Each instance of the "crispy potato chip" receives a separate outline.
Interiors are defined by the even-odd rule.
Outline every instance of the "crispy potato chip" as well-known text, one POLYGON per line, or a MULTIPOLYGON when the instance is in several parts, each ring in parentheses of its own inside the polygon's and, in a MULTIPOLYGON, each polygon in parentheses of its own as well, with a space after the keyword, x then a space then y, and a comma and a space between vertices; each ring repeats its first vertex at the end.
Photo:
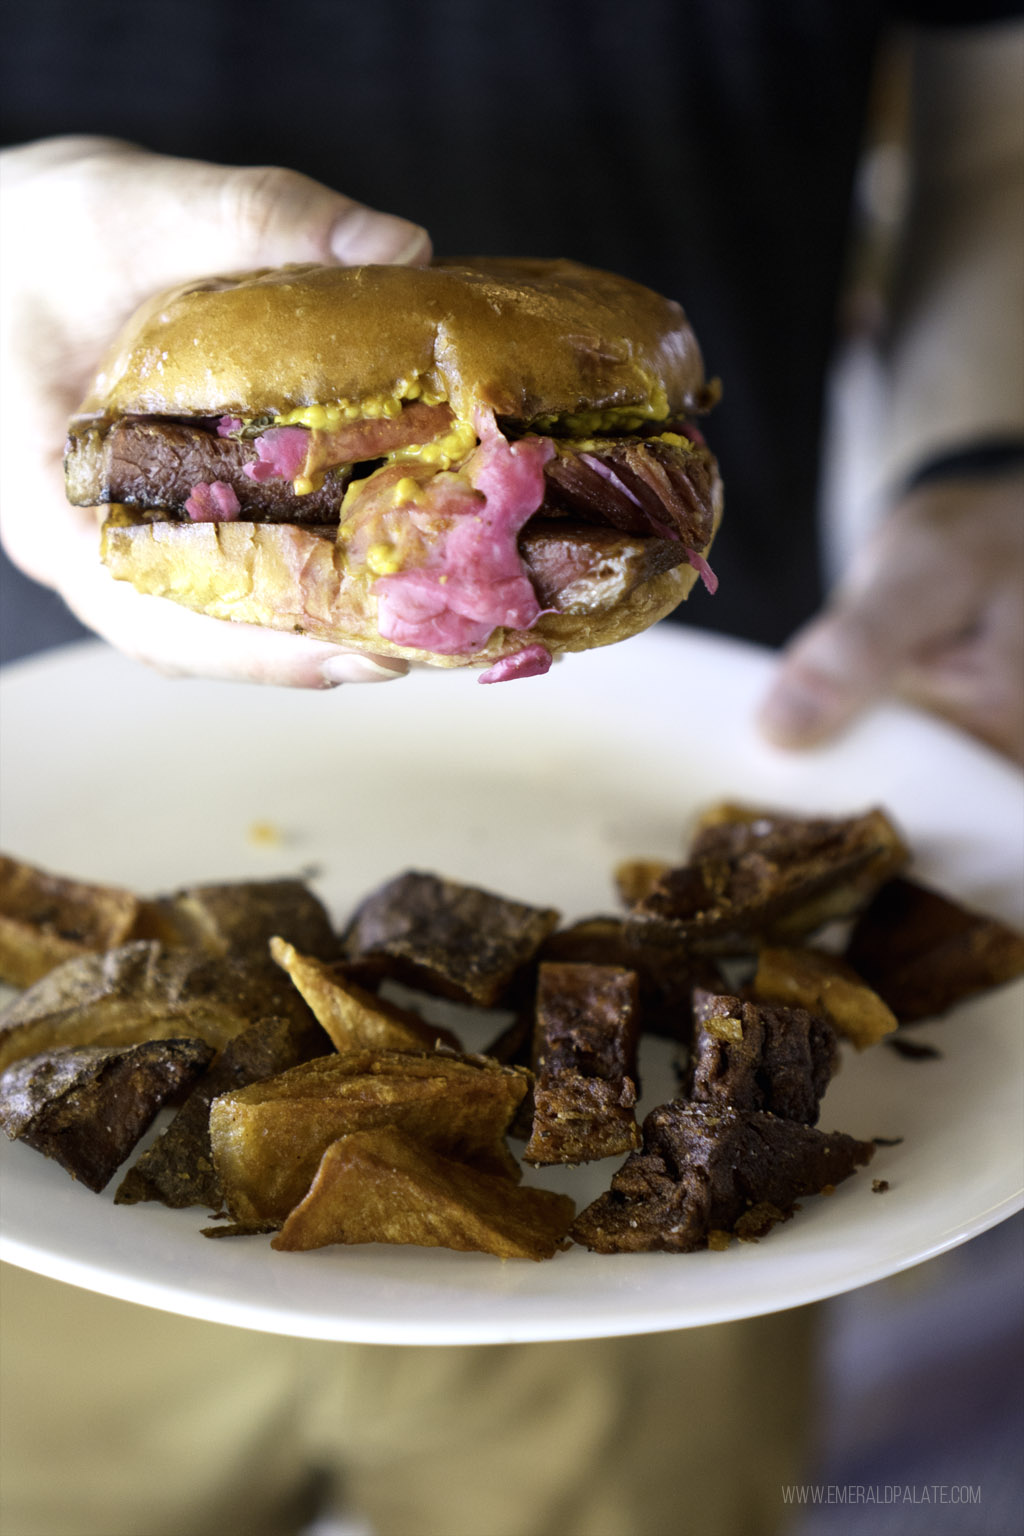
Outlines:
POLYGON ((520 1177, 519 1166, 505 1143, 505 1133, 528 1086, 529 1074, 520 1068, 507 1068, 483 1059, 438 1052, 418 1054, 390 1051, 362 1051, 318 1058, 268 1080, 218 1097, 211 1107, 210 1132, 215 1164, 229 1211, 238 1222, 248 1227, 283 1221, 308 1190, 326 1146, 351 1131, 397 1125, 439 1151, 486 1171, 513 1179, 520 1177))
POLYGON ((130 891, 116 887, 80 882, 50 873, 0 854, 0 980, 17 987, 29 987, 60 963, 79 955, 102 952, 119 945, 132 936, 139 910, 138 900, 130 891))
POLYGON ((576 1209, 571 1198, 550 1191, 511 1184, 507 1178, 484 1172, 436 1152, 394 1127, 351 1133, 332 1143, 325 1151, 308 1194, 290 1214, 271 1246, 284 1251, 306 1250, 337 1243, 353 1244, 379 1242, 486 1252, 505 1258, 549 1259, 563 1246, 576 1209))
POLYGON ((886 1004, 850 966, 836 956, 809 948, 767 947, 760 951, 753 989, 757 1000, 802 1008, 826 1018, 842 1036, 852 1041, 858 1050, 863 1050, 897 1028, 897 1017, 886 1004))
POLYGON ((300 996, 267 956, 245 960, 235 957, 220 960, 186 951, 165 948, 154 941, 135 941, 104 954, 79 956, 54 969, 0 1012, 0 1071, 19 1059, 61 1045, 120 1045, 150 1039, 188 1036, 204 1039, 218 1049, 259 1017, 275 1012, 291 1019, 298 1030, 319 1031, 300 996))
POLYGON ((192 1083, 212 1058, 213 1050, 203 1040, 166 1039, 117 1048, 90 1047, 57 1049, 19 1062, 0 1075, 0 1123, 11 1138, 21 1140, 59 1162, 72 1176, 100 1192, 148 1128, 163 1102, 192 1083))
POLYGON ((363 1048, 421 1052, 432 1048, 439 1040, 454 1050, 462 1050, 461 1043, 451 1031, 429 1024, 416 1013, 381 998, 347 978, 342 967, 326 964, 312 956, 300 953, 296 947, 281 937, 273 937, 270 942, 271 955, 288 975, 339 1052, 363 1048))

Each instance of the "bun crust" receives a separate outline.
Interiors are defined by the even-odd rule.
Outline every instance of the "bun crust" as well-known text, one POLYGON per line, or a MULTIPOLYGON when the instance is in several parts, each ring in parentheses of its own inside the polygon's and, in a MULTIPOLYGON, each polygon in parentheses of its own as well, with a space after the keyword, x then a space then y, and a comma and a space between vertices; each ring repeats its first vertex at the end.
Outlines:
POLYGON ((436 263, 432 267, 372 266, 349 268, 307 265, 197 280, 155 297, 134 316, 107 355, 76 420, 143 414, 196 416, 281 414, 313 404, 391 396, 411 380, 450 402, 458 415, 469 418, 478 401, 514 420, 641 405, 664 390, 671 415, 701 408, 705 386, 700 348, 680 306, 627 279, 565 260, 480 259, 436 263))
POLYGON ((545 613, 529 631, 497 628, 484 647, 470 654, 441 654, 395 644, 376 633, 376 602, 364 591, 346 589, 344 567, 336 560, 333 539, 317 537, 317 531, 229 522, 198 524, 191 528, 168 522, 119 522, 115 515, 102 529, 102 560, 116 579, 128 580, 143 594, 165 598, 217 618, 305 634, 354 650, 397 657, 445 668, 486 665, 539 640, 554 654, 591 649, 629 638, 671 612, 690 592, 698 573, 690 564, 683 564, 645 580, 614 602, 580 612, 545 613))

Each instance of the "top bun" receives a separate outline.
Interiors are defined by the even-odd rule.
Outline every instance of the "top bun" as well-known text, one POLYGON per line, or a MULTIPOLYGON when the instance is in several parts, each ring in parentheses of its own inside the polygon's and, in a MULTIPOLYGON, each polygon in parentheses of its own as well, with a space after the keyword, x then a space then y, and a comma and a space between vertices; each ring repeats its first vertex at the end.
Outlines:
POLYGON ((450 402, 457 415, 468 419, 476 402, 518 422, 618 407, 653 407, 658 416, 691 412, 705 401, 701 353, 681 306, 632 281, 566 260, 476 259, 420 267, 300 265, 193 281, 153 298, 132 318, 109 352, 78 416, 113 418, 124 414, 277 416, 309 405, 403 395, 411 383, 450 402))

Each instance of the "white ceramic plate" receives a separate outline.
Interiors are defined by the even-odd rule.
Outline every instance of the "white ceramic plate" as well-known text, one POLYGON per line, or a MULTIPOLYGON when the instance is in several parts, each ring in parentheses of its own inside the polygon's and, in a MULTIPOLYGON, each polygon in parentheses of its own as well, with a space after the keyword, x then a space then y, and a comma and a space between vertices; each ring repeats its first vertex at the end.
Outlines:
MULTIPOLYGON (((472 674, 417 674, 398 684, 313 695, 160 679, 92 643, 11 667, 0 680, 3 847, 55 871, 156 892, 207 879, 268 877, 316 867, 316 887, 340 920, 365 891, 407 866, 436 871, 582 916, 613 907, 612 865, 628 855, 677 856, 692 811, 724 795, 810 811, 853 812, 879 802, 896 815, 917 851, 921 876, 1017 922, 1024 911, 1024 794, 1019 773, 937 723, 891 707, 877 712, 833 747, 800 757, 770 750, 755 737, 751 715, 771 669, 771 657, 752 648, 664 626, 627 644, 564 661, 545 679, 481 688, 472 674)), ((352 1341, 425 1344, 569 1339, 709 1324, 807 1303, 872 1281, 945 1251, 1008 1216, 1022 1204, 1022 990, 1018 983, 914 1032, 942 1055, 912 1062, 887 1049, 847 1057, 825 1103, 821 1125, 863 1137, 904 1138, 830 1196, 806 1201, 800 1215, 760 1243, 713 1254, 596 1256, 576 1248, 543 1264, 382 1245, 275 1254, 265 1238, 210 1242, 198 1235, 206 1212, 116 1206, 71 1181, 59 1167, 20 1145, 2 1145, 2 1258, 52 1277, 173 1312, 278 1333, 352 1341), (872 1193, 872 1178, 888 1180, 888 1193, 872 1193)), ((527 1176, 587 1201, 606 1186, 617 1161, 608 1160, 581 1171, 527 1176)), ((645 1108, 672 1093, 668 1057, 655 1045, 645 1057, 645 1108)))

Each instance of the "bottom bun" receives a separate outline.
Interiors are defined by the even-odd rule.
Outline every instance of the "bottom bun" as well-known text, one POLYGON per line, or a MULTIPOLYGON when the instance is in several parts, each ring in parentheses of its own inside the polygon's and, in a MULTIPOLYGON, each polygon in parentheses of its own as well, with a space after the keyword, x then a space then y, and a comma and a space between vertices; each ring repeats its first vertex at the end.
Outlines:
POLYGON ((484 647, 470 654, 441 654, 398 645, 379 636, 376 626, 377 604, 371 590, 375 576, 348 572, 333 528, 235 521, 194 523, 147 520, 126 508, 112 507, 102 529, 101 556, 114 578, 129 581, 141 593, 165 598, 213 617, 306 635, 351 649, 449 668, 486 665, 540 641, 552 654, 596 648, 628 638, 663 618, 688 596, 699 572, 686 562, 636 581, 619 583, 613 592, 596 585, 590 599, 576 600, 564 611, 546 611, 529 630, 495 628, 484 647))

